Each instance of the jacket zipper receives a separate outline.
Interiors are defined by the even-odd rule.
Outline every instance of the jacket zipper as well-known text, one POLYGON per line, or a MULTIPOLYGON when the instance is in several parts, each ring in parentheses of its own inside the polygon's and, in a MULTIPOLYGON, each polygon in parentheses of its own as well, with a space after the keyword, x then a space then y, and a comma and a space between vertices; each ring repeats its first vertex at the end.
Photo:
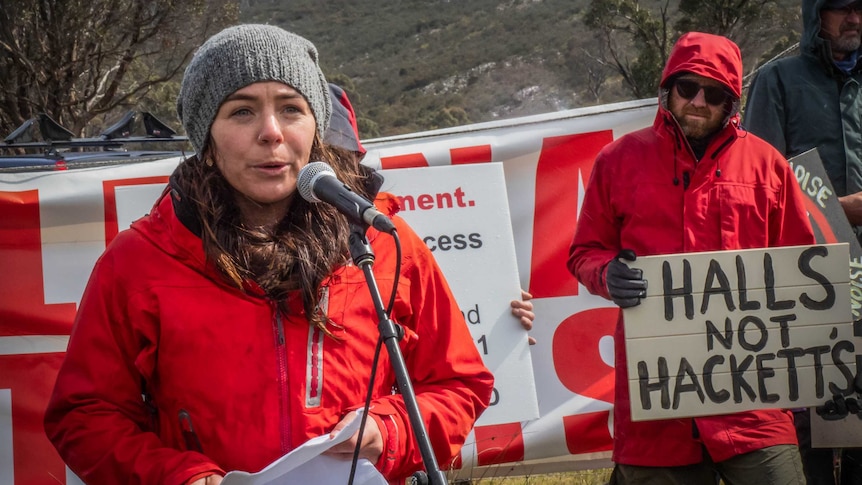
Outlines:
MULTIPOLYGON (((683 145, 695 161, 695 168, 698 164, 698 161, 694 154, 690 145, 682 133, 682 130, 678 122, 672 115, 668 114, 669 118, 665 117, 665 122, 672 124, 671 129, 674 134, 674 139, 676 142, 676 147, 681 149, 683 145)), ((713 160, 736 139, 731 133, 710 155, 704 153, 704 157, 708 156, 713 160)), ((683 172, 683 187, 685 191, 691 183, 689 172, 683 172)), ((714 176, 721 177, 721 170, 716 160, 717 167, 714 176)), ((674 153, 674 170, 676 178, 676 153, 674 153)), ((679 179, 674 178, 674 185, 678 185, 679 179)), ((722 128, 722 132, 726 128, 722 128)))
POLYGON ((308 360, 306 378, 306 389, 305 404, 306 408, 315 408, 320 406, 321 401, 323 358, 322 354, 323 340, 323 332, 315 326, 309 326, 309 336, 307 352, 307 358, 308 360))
POLYGON ((196 433, 193 426, 191 417, 188 411, 184 409, 180 409, 178 413, 178 417, 181 430, 187 450, 203 453, 202 447, 199 438, 196 433))
POLYGON ((155 433, 160 433, 159 420, 159 414, 158 407, 155 403, 152 394, 149 392, 146 380, 142 376, 141 380, 142 400, 147 412, 150 429, 149 430, 155 433))
POLYGON ((281 314, 276 306, 273 304, 274 319, 273 323, 276 340, 275 352, 276 351, 277 374, 280 408, 281 440, 282 453, 290 450, 290 433, 289 400, 287 370, 286 347, 284 327, 284 323, 281 314))
MULTIPOLYGON (((324 332, 316 326, 309 325, 307 349, 306 389, 305 402, 306 408, 315 408, 321 406, 321 398, 323 383, 323 360, 324 332)), ((329 287, 323 286, 320 291, 319 309, 324 316, 328 316, 329 302, 329 287)))

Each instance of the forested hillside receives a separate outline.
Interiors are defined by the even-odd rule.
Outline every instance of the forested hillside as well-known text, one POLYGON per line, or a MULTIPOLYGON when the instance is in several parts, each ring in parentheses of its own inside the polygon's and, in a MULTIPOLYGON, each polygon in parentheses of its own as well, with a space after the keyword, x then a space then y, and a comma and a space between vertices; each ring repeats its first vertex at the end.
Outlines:
POLYGON ((170 0, 90 0, 86 1, 44 0, 37 2, 0 2, 0 135, 4 136, 42 111, 79 136, 95 136, 129 110, 148 111, 177 127, 174 103, 184 67, 197 45, 224 26, 246 21, 279 25, 309 38, 318 46, 325 74, 348 90, 359 114, 361 134, 365 139, 655 96, 658 74, 674 40, 684 31, 699 30, 727 35, 741 46, 747 73, 751 73, 758 64, 789 48, 799 40, 801 0, 170 0))
POLYGON ((390 135, 653 96, 654 89, 645 89, 643 97, 632 91, 613 64, 611 46, 615 47, 620 63, 636 70, 638 56, 649 58, 637 49, 651 42, 626 35, 625 30, 639 21, 656 39, 666 32, 663 49, 668 49, 680 31, 704 30, 727 34, 741 45, 747 71, 797 41, 801 27, 799 0, 733 2, 725 0, 696 1, 566 0, 245 0, 240 7, 240 19, 245 22, 264 22, 283 26, 313 40, 318 47, 326 76, 347 88, 359 113, 363 137, 390 135), (746 17, 732 25, 724 25, 729 5, 747 5, 746 17), (585 18, 603 13, 607 16, 598 19, 611 29, 610 37, 585 24, 585 18), (662 7, 667 20, 662 25, 662 7))

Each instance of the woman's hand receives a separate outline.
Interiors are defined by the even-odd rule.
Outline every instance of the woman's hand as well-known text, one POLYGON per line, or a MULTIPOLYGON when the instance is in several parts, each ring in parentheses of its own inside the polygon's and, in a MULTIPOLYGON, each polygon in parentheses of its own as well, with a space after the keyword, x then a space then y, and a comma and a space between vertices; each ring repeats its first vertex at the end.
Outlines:
POLYGON ((219 475, 214 474, 197 480, 191 483, 190 485, 219 485, 222 481, 223 477, 219 475))
MULTIPOLYGON (((373 464, 376 464, 383 452, 383 438, 380 430, 375 420, 370 415, 366 420, 360 450, 359 457, 367 459, 373 464)), ((357 432, 347 440, 334 446, 325 452, 326 454, 349 460, 353 459, 353 454, 356 446, 358 435, 358 429, 357 432)), ((358 419, 356 410, 348 414, 335 426, 329 437, 333 437, 350 422, 354 418, 358 419)))
MULTIPOLYGON (((512 300, 510 304, 512 308, 512 313, 520 322, 524 329, 528 331, 532 329, 535 316, 533 309, 533 305, 531 301, 533 295, 521 289, 521 300, 512 300)), ((535 338, 528 336, 529 345, 532 345, 536 343, 535 338)))

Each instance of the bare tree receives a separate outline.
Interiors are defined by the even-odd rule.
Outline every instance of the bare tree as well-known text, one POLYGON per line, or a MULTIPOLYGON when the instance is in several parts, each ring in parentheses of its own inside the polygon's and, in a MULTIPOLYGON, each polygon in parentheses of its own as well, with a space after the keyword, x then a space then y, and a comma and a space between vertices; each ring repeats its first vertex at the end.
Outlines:
POLYGON ((744 54, 742 59, 749 70, 764 56, 783 50, 793 43, 790 39, 798 40, 800 33, 793 28, 800 23, 799 1, 792 2, 773 0, 685 0, 680 2, 679 11, 681 17, 675 26, 677 32, 696 31, 708 32, 725 36, 734 40, 744 54))
POLYGON ((635 97, 655 96, 661 72, 673 43, 680 34, 690 31, 708 32, 732 38, 741 48, 746 66, 754 66, 762 56, 787 47, 790 38, 799 36, 792 31, 799 18, 798 0, 659 0, 655 1, 625 0, 592 0, 583 21, 590 28, 599 34, 605 45, 606 53, 603 57, 615 70, 635 97))
POLYGON ((227 0, 4 0, 0 6, 0 133, 6 133, 43 111, 80 137, 93 120, 114 116, 141 103, 154 88, 176 79, 196 47, 211 34, 238 18, 238 8, 235 2, 227 0))
POLYGON ((602 95, 605 89, 606 82, 610 75, 616 71, 616 66, 611 64, 606 58, 606 46, 602 43, 600 39, 596 39, 593 43, 589 44, 590 48, 578 47, 578 53, 574 56, 573 69, 576 69, 583 74, 583 79, 582 83, 586 86, 586 90, 591 96, 594 103, 598 104, 602 102, 602 95))
POLYGON ((656 94, 659 75, 668 55, 673 39, 669 12, 670 0, 664 0, 654 11, 640 5, 639 0, 592 0, 584 20, 586 25, 599 33, 605 45, 608 63, 613 66, 636 98, 652 97, 656 94))

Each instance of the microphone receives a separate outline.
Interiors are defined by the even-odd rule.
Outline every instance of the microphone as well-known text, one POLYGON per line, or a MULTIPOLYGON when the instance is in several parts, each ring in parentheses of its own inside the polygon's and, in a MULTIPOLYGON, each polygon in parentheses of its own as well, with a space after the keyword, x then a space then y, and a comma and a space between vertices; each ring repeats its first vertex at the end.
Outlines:
POLYGON ((309 163, 299 171, 297 184, 299 192, 303 199, 311 203, 324 202, 333 206, 352 222, 371 226, 382 232, 393 233, 396 229, 391 219, 376 209, 373 203, 353 191, 339 180, 333 169, 325 163, 320 161, 315 161, 309 163))

